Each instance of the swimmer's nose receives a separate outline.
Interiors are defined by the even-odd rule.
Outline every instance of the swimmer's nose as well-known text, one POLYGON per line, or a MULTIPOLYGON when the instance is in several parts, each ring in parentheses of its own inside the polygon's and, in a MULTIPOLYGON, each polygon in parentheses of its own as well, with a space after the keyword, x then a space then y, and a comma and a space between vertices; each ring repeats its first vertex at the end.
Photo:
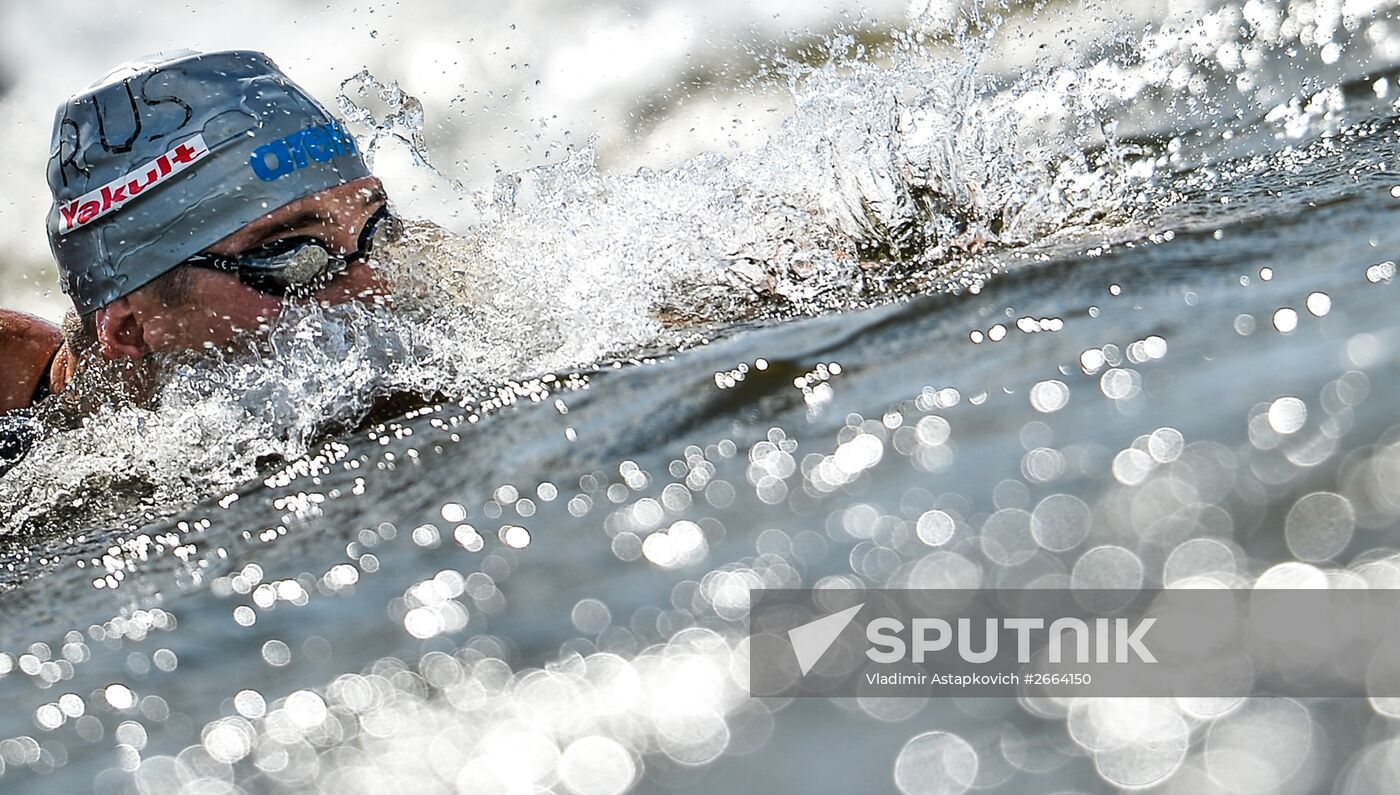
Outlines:
POLYGON ((332 306, 355 300, 360 300, 389 296, 390 292, 381 274, 368 264, 361 262, 351 264, 345 271, 316 293, 314 297, 323 306, 332 306))

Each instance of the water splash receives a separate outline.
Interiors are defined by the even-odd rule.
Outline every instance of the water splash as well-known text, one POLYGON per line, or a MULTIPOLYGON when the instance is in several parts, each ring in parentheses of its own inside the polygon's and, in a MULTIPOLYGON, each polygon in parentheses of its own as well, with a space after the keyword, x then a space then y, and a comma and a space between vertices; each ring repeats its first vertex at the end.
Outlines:
MULTIPOLYGON (((168 511, 249 480, 274 462, 294 460, 337 431, 352 428, 395 393, 468 402, 499 382, 582 368, 610 357, 675 348, 753 318, 812 314, 930 289, 979 289, 990 273, 977 252, 1053 242, 1132 220, 1175 195, 1158 191, 1157 172, 1185 161, 1189 135, 1158 143, 1118 141, 1118 128, 1144 129, 1134 105, 1175 106, 1224 73, 1263 103, 1272 56, 1293 46, 1323 61, 1330 44, 1368 37, 1383 46, 1375 18, 1312 19, 1290 6, 1278 15, 1224 7, 1207 16, 1203 41, 1172 20, 1149 32, 1125 57, 1103 57, 1080 66, 1047 64, 1011 81, 982 73, 1000 17, 974 18, 954 37, 960 57, 933 58, 913 33, 900 36, 884 64, 861 60, 853 39, 833 39, 829 51, 858 53, 816 66, 784 65, 794 110, 763 146, 725 156, 711 152, 670 169, 618 174, 600 170, 593 145, 571 150, 562 162, 498 176, 489 190, 473 193, 431 163, 424 135, 424 105, 397 85, 363 71, 343 82, 339 109, 362 133, 367 158, 386 145, 405 145, 417 166, 472 202, 480 221, 459 234, 422 222, 382 263, 399 293, 394 307, 292 308, 254 354, 170 364, 179 376, 148 405, 106 405, 79 427, 57 430, 0 483, 0 536, 111 522, 138 510, 168 511)), ((1336 132, 1348 113, 1341 92, 1328 89, 1258 111, 1250 136, 1293 143, 1336 132)), ((1197 171, 1199 189, 1219 177, 1197 171)))
MULTIPOLYGON (((80 427, 54 433, 0 484, 1 535, 115 520, 135 509, 168 510, 248 480, 272 462, 296 459, 334 431, 352 427, 395 392, 466 401, 496 383, 585 366, 609 357, 674 347, 748 319, 830 311, 884 296, 938 288, 979 288, 988 274, 973 255, 986 248, 1032 245, 1137 218, 1153 200, 1159 166, 1184 157, 1180 137, 1158 147, 1116 141, 1115 129, 1134 120, 1133 105, 1146 97, 1177 104, 1223 73, 1263 101, 1271 56, 1296 45, 1324 62, 1330 45, 1376 35, 1375 18, 1304 18, 1291 6, 1276 14, 1228 6, 1208 15, 1204 40, 1170 19, 1147 34, 1125 58, 1103 57, 1081 67, 1049 64, 1008 82, 981 73, 999 17, 970 19, 954 39, 961 57, 936 59, 909 33, 882 64, 837 58, 816 67, 785 66, 794 110, 764 145, 746 152, 702 155, 669 170, 617 174, 600 171, 592 145, 573 150, 563 162, 498 176, 491 190, 470 195, 481 221, 460 235, 423 223, 384 262, 400 296, 395 307, 288 311, 258 354, 176 364, 179 375, 149 407, 106 405, 80 427)), ((425 141, 423 104, 396 85, 363 71, 343 82, 339 110, 362 131, 368 158, 388 143, 405 145, 418 166, 461 194, 467 189, 431 163, 425 141)), ((1291 142, 1335 132, 1345 109, 1335 89, 1258 112, 1258 129, 1291 142)), ((853 40, 837 38, 829 50, 860 53, 853 40)))
MULTIPOLYGON (((2 534, 51 525, 58 504, 73 505, 74 495, 103 494, 67 521, 109 520, 134 504, 115 495, 133 495, 145 507, 180 505, 248 479, 267 463, 303 455, 330 429, 352 427, 386 396, 400 392, 465 400, 493 383, 581 366, 650 347, 675 345, 696 322, 714 327, 765 314, 809 313, 851 304, 886 291, 904 274, 935 278, 958 271, 957 255, 989 245, 1018 245, 1108 216, 1124 205, 1126 182, 1105 156, 1086 153, 1102 136, 1089 122, 1055 129, 1025 122, 1013 98, 1051 89, 1053 75, 1002 91, 981 88, 975 61, 939 61, 909 52, 889 66, 833 62, 793 78, 795 112, 765 146, 729 157, 708 154, 667 170, 605 175, 590 148, 578 149, 563 162, 500 177, 483 207, 487 219, 460 236, 422 223, 382 263, 399 296, 394 307, 289 308, 256 354, 182 363, 152 408, 106 406, 80 428, 54 434, 7 478, 2 502, 10 509, 2 534)), ((428 170, 421 102, 364 72, 346 81, 340 102, 347 119, 368 129, 367 157, 387 138, 405 143, 428 170), (388 107, 378 115, 366 107, 372 99, 388 107)))

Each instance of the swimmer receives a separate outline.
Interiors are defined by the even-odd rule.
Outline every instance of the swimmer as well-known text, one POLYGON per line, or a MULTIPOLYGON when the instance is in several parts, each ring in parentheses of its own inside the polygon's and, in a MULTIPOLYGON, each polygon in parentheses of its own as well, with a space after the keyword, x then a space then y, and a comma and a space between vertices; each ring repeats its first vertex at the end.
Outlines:
POLYGON ((85 367, 100 361, 124 363, 131 380, 140 380, 143 362, 153 354, 223 347, 241 335, 265 330, 288 300, 316 300, 324 305, 384 299, 387 288, 367 258, 400 232, 381 183, 371 175, 345 126, 260 52, 232 51, 159 56, 120 66, 57 109, 47 177, 53 198, 46 225, 62 288, 75 305, 61 327, 21 312, 0 311, 0 474, 21 455, 27 435, 17 416, 51 395, 69 390, 85 367))

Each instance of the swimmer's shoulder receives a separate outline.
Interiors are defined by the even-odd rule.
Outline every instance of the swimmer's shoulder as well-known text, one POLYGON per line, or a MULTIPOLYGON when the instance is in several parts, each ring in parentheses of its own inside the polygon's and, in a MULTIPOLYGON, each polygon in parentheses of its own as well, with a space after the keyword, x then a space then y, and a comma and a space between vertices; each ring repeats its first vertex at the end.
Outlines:
POLYGON ((35 316, 14 310, 0 309, 0 476, 25 457, 37 439, 36 425, 30 414, 31 409, 55 390, 54 380, 55 368, 61 369, 60 360, 64 346, 62 333, 58 326, 35 316))
POLYGON ((16 410, 29 408, 53 390, 52 376, 63 345, 63 334, 58 326, 35 316, 14 310, 0 309, 0 381, 0 415, 16 410))

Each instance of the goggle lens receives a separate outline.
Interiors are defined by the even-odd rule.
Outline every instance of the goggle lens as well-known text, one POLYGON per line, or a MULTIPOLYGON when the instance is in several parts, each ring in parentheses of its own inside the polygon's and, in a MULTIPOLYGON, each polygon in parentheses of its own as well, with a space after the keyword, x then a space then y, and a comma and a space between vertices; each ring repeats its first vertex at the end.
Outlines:
POLYGON ((304 295, 313 292, 347 269, 352 262, 367 259, 375 249, 381 250, 400 238, 402 231, 401 222, 384 207, 372 215, 360 232, 357 250, 343 257, 331 255, 325 243, 318 238, 298 237, 279 240, 237 257, 200 254, 186 260, 185 264, 236 273, 246 285, 273 296, 304 295))

